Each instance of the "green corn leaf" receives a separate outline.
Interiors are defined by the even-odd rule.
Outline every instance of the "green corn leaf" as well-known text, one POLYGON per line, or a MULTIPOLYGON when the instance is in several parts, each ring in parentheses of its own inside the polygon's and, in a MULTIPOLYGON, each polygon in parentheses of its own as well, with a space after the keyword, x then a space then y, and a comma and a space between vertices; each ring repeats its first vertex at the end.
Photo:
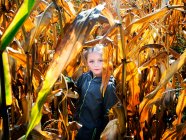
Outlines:
POLYGON ((6 101, 6 105, 11 105, 12 103, 12 95, 11 80, 11 76, 10 72, 9 61, 7 52, 3 52, 2 56, 3 54, 3 61, 4 71, 5 85, 5 89, 6 101))
POLYGON ((35 0, 24 0, 24 1, 18 11, 13 20, 8 27, 3 35, 0 40, 0 51, 3 51, 12 40, 19 29, 22 25, 29 15, 35 3, 35 0))

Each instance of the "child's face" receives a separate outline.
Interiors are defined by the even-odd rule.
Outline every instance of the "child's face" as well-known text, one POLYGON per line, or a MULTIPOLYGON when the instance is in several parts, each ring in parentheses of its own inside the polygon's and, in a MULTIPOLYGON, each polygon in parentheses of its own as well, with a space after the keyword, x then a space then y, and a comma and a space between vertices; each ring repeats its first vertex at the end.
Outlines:
POLYGON ((102 75, 103 62, 102 55, 100 53, 94 52, 92 52, 88 54, 87 59, 88 66, 91 71, 92 71, 94 76, 101 77, 102 75))

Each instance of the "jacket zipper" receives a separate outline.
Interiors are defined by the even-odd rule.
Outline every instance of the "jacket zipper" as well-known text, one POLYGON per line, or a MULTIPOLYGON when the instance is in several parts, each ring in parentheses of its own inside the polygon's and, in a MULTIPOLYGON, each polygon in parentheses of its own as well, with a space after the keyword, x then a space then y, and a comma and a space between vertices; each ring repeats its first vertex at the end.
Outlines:
POLYGON ((82 108, 84 104, 86 96, 87 96, 88 90, 92 81, 95 77, 93 78, 89 75, 91 78, 91 80, 90 80, 86 91, 83 99, 83 102, 80 108, 79 117, 80 118, 82 108))

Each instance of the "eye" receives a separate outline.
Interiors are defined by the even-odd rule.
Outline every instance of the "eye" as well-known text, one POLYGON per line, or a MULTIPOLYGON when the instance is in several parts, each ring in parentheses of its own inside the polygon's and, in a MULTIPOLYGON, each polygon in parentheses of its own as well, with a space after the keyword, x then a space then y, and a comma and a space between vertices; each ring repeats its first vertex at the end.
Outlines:
POLYGON ((101 60, 100 58, 99 62, 103 62, 102 58, 101 60))
POLYGON ((94 61, 92 60, 90 60, 89 63, 94 63, 94 61))

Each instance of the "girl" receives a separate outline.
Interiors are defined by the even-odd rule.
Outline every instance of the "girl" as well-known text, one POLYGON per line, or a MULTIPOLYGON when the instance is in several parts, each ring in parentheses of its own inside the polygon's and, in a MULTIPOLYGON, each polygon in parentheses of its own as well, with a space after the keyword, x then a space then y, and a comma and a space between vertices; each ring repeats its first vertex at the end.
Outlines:
POLYGON ((115 82, 113 77, 110 77, 109 83, 108 83, 106 91, 103 98, 101 91, 100 90, 100 89, 102 81, 102 71, 103 67, 102 50, 104 46, 101 44, 97 44, 97 45, 91 48, 89 48, 85 54, 86 61, 89 68, 89 71, 81 75, 76 83, 77 89, 78 87, 79 99, 76 113, 75 114, 75 120, 83 126, 78 130, 78 132, 76 136, 76 140, 98 140, 100 139, 100 135, 109 121, 108 116, 108 112, 111 107, 117 102, 117 97, 115 93, 115 82))

